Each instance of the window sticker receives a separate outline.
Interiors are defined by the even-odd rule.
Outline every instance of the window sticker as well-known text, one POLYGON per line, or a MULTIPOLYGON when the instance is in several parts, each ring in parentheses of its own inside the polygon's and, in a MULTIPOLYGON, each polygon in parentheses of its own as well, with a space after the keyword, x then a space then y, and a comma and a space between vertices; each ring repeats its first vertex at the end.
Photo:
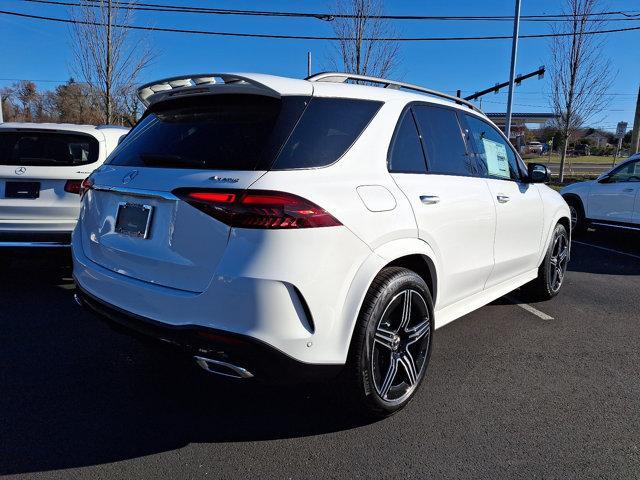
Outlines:
POLYGON ((485 152, 488 170, 489 175, 505 178, 511 178, 507 153, 505 145, 485 138, 482 138, 483 145, 485 152))

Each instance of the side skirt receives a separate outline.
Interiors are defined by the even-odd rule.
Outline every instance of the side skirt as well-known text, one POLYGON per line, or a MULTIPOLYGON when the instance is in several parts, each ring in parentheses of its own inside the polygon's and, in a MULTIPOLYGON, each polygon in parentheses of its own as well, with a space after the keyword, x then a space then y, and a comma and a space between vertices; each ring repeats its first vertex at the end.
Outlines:
POLYGON ((636 224, 621 222, 611 222, 601 221, 597 220, 585 219, 589 225, 600 226, 610 228, 618 228, 627 230, 640 231, 640 224, 636 224))
POLYGON ((535 268, 514 278, 477 293, 469 297, 459 301, 440 310, 435 310, 435 328, 437 329, 499 298, 529 282, 537 277, 539 268, 535 268))

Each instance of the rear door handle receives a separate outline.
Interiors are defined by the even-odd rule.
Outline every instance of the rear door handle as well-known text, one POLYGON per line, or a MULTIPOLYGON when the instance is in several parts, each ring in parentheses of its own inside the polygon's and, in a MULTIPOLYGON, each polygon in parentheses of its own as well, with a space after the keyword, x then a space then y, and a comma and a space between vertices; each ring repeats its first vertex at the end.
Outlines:
POLYGON ((501 194, 497 194, 497 199, 499 203, 507 203, 510 199, 510 197, 506 195, 501 194))
POLYGON ((421 195, 420 198, 421 202, 426 205, 437 204, 440 200, 439 196, 431 195, 421 195))

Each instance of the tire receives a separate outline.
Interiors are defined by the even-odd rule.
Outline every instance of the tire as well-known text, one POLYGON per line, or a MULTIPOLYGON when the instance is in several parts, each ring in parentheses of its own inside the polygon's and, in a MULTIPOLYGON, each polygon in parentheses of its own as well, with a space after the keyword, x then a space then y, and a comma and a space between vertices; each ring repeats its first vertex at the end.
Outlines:
POLYGON ((401 409, 410 402, 426 373, 432 346, 433 318, 433 304, 430 292, 424 280, 413 271, 398 267, 389 267, 382 270, 375 279, 367 292, 355 329, 345 373, 348 388, 360 411, 364 405, 368 416, 385 417, 401 409))
POLYGON ((557 295, 561 288, 565 275, 569 259, 569 236, 564 225, 559 223, 555 227, 552 238, 543 261, 539 268, 537 278, 523 287, 524 292, 529 299, 536 301, 541 301, 550 299, 557 295))
POLYGON ((587 227, 587 223, 585 217, 584 208, 580 199, 572 196, 565 198, 571 213, 571 226, 572 232, 577 233, 581 233, 585 231, 587 227))

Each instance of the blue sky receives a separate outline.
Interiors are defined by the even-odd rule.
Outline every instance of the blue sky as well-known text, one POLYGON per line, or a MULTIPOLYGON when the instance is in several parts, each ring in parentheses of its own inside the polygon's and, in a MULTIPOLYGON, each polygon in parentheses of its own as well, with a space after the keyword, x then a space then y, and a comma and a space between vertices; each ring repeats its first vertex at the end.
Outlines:
MULTIPOLYGON (((332 51, 331 43, 323 41, 283 40, 199 36, 154 32, 149 35, 159 54, 155 64, 145 72, 141 82, 184 73, 215 71, 254 71, 296 77, 306 76, 306 52, 312 51, 315 71, 321 70, 332 51)), ((508 79, 510 40, 467 42, 405 42, 402 46, 400 68, 396 76, 405 81, 451 92, 459 88, 467 94, 508 79)), ((33 79, 43 90, 69 78, 72 59, 69 46, 68 29, 65 25, 0 15, 0 86, 13 83, 14 79, 33 79)), ((226 31, 312 35, 332 35, 331 24, 321 20, 139 12, 134 23, 151 26, 226 31)), ((613 99, 606 112, 593 120, 592 124, 611 130, 618 121, 627 121, 631 127, 640 77, 640 31, 608 35, 602 55, 613 59, 618 74, 612 89, 613 99)), ((386 1, 386 13, 422 15, 513 15, 513 0, 403 1, 386 1)), ((393 23, 403 36, 441 36, 510 35, 513 27, 509 22, 447 22, 406 21, 393 23)), ((322 0, 286 1, 212 0, 153 0, 158 3, 226 8, 316 12, 329 10, 330 3, 322 0)), ((549 76, 542 80, 530 79, 516 90, 514 111, 548 111, 549 76)), ((519 49, 517 72, 525 73, 550 64, 548 39, 521 39, 519 49)), ((57 17, 67 17, 69 12, 63 7, 28 3, 20 0, 3 0, 1 9, 57 17)), ((522 0, 522 15, 560 13, 559 0, 522 0)), ((486 111, 505 111, 506 91, 485 96, 482 107, 486 111)), ((607 0, 604 5, 609 10, 640 10, 640 0, 607 0)), ((526 22, 521 25, 521 33, 542 33, 550 30, 547 24, 526 22)), ((613 23, 613 27, 640 26, 640 20, 613 23)))

